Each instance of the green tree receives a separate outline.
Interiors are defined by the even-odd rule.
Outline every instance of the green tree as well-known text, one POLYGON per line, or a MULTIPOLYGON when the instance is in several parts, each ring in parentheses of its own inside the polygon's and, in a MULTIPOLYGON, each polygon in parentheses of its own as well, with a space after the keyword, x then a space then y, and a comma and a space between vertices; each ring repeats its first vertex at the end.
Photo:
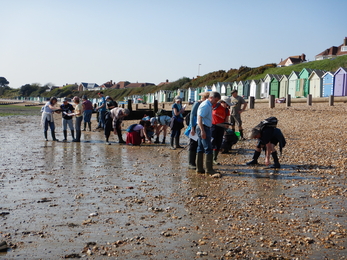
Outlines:
POLYGON ((0 77, 0 87, 4 87, 8 85, 9 83, 5 77, 0 77))

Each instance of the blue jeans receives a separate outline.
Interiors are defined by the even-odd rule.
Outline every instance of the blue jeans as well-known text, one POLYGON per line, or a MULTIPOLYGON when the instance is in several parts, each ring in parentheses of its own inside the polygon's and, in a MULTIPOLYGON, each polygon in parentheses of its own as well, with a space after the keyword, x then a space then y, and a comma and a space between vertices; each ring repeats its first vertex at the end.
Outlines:
POLYGON ((99 111, 99 123, 98 127, 100 127, 104 128, 105 126, 105 118, 104 118, 107 111, 99 111))
POLYGON ((201 136, 201 130, 198 125, 196 128, 196 132, 198 135, 198 144, 197 153, 199 153, 212 154, 213 152, 212 148, 211 135, 211 128, 206 126, 203 126, 206 134, 206 139, 202 139, 201 136))
POLYGON ((83 113, 84 122, 91 122, 92 112, 92 110, 84 110, 83 113))
POLYGON ((47 132, 48 130, 48 126, 50 127, 51 131, 54 131, 55 130, 55 126, 54 122, 53 122, 46 120, 44 124, 44 132, 47 132))
POLYGON ((73 124, 73 120, 71 119, 64 119, 63 117, 62 122, 62 124, 64 132, 66 129, 67 131, 67 127, 68 125, 70 130, 74 130, 73 124))

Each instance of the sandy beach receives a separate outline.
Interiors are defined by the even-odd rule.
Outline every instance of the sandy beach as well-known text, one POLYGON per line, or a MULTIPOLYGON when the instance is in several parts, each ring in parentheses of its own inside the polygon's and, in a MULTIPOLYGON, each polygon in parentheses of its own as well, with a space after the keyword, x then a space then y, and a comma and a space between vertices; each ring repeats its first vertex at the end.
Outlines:
MULTIPOLYGON (((39 114, 31 116, 0 116, 0 139, 1 143, 0 188, 2 200, 0 207, 0 242, 6 242, 9 250, 0 253, 0 259, 49 259, 72 258, 99 259, 346 259, 347 253, 347 185, 346 170, 347 166, 346 123, 347 104, 341 102, 329 107, 327 103, 315 103, 311 106, 297 102, 287 109, 284 104, 276 104, 276 108, 270 109, 267 104, 256 104, 255 109, 246 111, 241 115, 247 132, 262 120, 270 116, 276 116, 279 120, 278 126, 286 137, 287 143, 280 161, 282 166, 280 170, 265 169, 263 153, 260 159, 261 166, 254 167, 244 166, 251 159, 256 140, 238 141, 231 153, 219 155, 220 165, 214 167, 221 173, 220 179, 198 174, 188 169, 187 150, 170 150, 169 145, 151 144, 135 147, 117 144, 117 137, 111 136, 112 145, 105 145, 102 132, 83 132, 80 143, 62 142, 44 141, 39 114)), ((57 138, 62 140, 61 116, 55 114, 57 138)), ((123 130, 135 121, 124 121, 123 130)), ((188 139, 182 135, 181 142, 184 146, 188 143, 188 139)))

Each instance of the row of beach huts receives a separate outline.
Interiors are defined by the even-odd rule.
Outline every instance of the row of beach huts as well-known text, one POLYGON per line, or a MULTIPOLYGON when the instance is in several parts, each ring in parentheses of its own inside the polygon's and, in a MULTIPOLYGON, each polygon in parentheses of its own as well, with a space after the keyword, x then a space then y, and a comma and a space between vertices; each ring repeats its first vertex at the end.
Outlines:
POLYGON ((124 100, 132 100, 132 103, 153 103, 156 99, 159 103, 166 102, 171 102, 177 94, 186 102, 192 102, 199 99, 199 93, 207 91, 216 91, 224 95, 231 96, 231 92, 234 88, 238 90, 238 95, 242 96, 247 99, 252 96, 256 99, 268 99, 270 94, 278 98, 286 97, 289 93, 292 98, 304 98, 311 94, 313 98, 335 96, 347 96, 347 68, 340 67, 337 71, 332 72, 314 69, 304 68, 300 72, 292 71, 290 75, 283 75, 267 74, 263 79, 257 80, 251 80, 228 82, 217 82, 211 86, 197 87, 199 88, 179 89, 174 91, 168 90, 160 90, 154 93, 149 93, 143 96, 133 96, 125 97, 124 100))

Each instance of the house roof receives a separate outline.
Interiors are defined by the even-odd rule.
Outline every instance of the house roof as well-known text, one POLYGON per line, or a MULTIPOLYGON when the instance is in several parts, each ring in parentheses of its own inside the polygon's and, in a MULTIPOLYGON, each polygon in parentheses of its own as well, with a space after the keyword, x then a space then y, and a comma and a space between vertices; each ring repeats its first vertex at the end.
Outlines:
POLYGON ((325 50, 317 55, 316 56, 316 57, 323 56, 329 56, 333 57, 334 56, 338 56, 347 55, 347 38, 345 38, 344 41, 344 43, 338 46, 339 47, 333 46, 325 50))
POLYGON ((288 60, 289 61, 293 64, 301 63, 302 62, 306 61, 305 57, 302 56, 304 55, 298 55, 296 56, 291 56, 286 59, 282 61, 277 65, 282 66, 283 66, 287 64, 288 60))
POLYGON ((88 83, 82 82, 80 83, 84 86, 82 87, 89 88, 95 88, 99 86, 95 83, 88 83))

